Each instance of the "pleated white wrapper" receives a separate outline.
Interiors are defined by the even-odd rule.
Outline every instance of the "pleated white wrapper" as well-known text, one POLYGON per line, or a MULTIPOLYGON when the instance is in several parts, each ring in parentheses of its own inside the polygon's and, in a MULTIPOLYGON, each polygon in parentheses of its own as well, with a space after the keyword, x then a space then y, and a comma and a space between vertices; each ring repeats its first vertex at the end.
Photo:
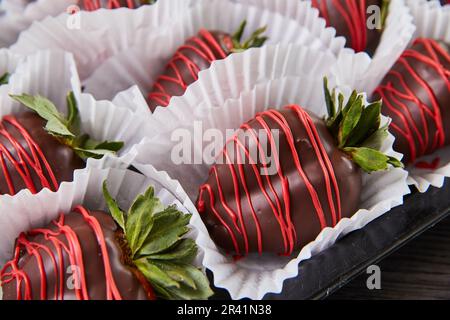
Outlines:
POLYGON ((162 132, 169 132, 178 126, 185 118, 189 119, 196 110, 203 105, 216 106, 224 105, 226 100, 232 98, 238 98, 241 92, 252 90, 256 84, 288 76, 322 77, 328 74, 335 63, 336 59, 331 53, 299 45, 270 45, 257 49, 253 49, 240 53, 234 54, 228 58, 214 62, 210 69, 200 72, 198 81, 189 86, 185 94, 179 97, 173 97, 167 108, 157 108, 152 115, 137 85, 118 94, 112 102, 118 106, 127 108, 145 117, 148 124, 146 130, 151 133, 146 136, 151 137, 162 132), (166 122, 164 117, 156 116, 160 113, 170 113, 170 117, 177 121, 166 122))
POLYGON ((272 0, 230 0, 236 3, 241 3, 241 4, 254 6, 278 13, 284 16, 294 20, 306 27, 317 37, 319 37, 324 44, 337 56, 341 53, 346 41, 344 37, 336 37, 336 30, 332 27, 326 27, 326 21, 319 17, 319 12, 316 8, 312 7, 311 1, 281 0, 274 1, 272 0))
MULTIPOLYGON (((215 129, 224 135, 227 129, 236 130, 243 123, 251 119, 257 113, 271 108, 279 108, 289 104, 298 104, 320 116, 324 116, 326 111, 322 87, 322 77, 312 76, 280 79, 259 84, 249 91, 243 91, 237 99, 227 99, 223 105, 210 105, 205 100, 198 109, 183 118, 174 118, 172 112, 160 112, 154 116, 162 122, 173 124, 174 130, 160 133, 139 146, 139 153, 134 163, 139 170, 142 164, 151 163, 155 168, 167 171, 171 177, 178 180, 192 201, 196 201, 199 187, 206 181, 213 158, 207 156, 204 152, 213 142, 223 147, 225 141, 201 141, 206 129, 215 129), (179 160, 181 146, 185 146, 184 155, 189 155, 185 162, 179 160)), ((203 265, 214 273, 215 286, 227 289, 233 299, 249 298, 262 299, 266 293, 281 293, 284 280, 298 276, 298 263, 327 248, 343 235, 360 228, 403 202, 403 196, 410 192, 406 182, 407 174, 403 169, 392 169, 388 171, 363 175, 363 185, 360 209, 351 219, 343 219, 336 227, 324 229, 316 239, 305 247, 293 257, 283 257, 268 255, 261 257, 254 255, 236 261, 231 257, 224 254, 211 240, 198 212, 194 211, 192 222, 199 231, 197 242, 205 252, 203 265)), ((401 159, 401 155, 391 150, 394 139, 391 134, 383 146, 383 152, 401 159)), ((350 89, 342 89, 347 99, 350 94, 350 89)))
MULTIPOLYGON (((306 4, 302 4, 303 12, 302 19, 292 20, 277 13, 251 6, 244 5, 222 0, 204 0, 199 2, 183 18, 172 25, 167 32, 145 37, 138 40, 142 35, 136 33, 133 41, 136 45, 111 57, 99 67, 85 83, 86 91, 92 93, 97 99, 111 99, 119 92, 137 84, 144 95, 148 94, 157 78, 164 70, 170 59, 179 47, 188 39, 197 34, 200 29, 218 30, 232 34, 237 30, 242 21, 247 20, 246 31, 242 39, 246 39, 255 30, 263 26, 267 26, 268 45, 279 44, 299 44, 329 52, 336 56, 343 50, 344 43, 343 38, 334 38, 334 29, 325 28, 322 20, 317 19, 315 10, 306 4)), ((258 48, 250 51, 257 52, 258 48)))
MULTIPOLYGON (((80 84, 73 57, 70 53, 66 53, 59 51, 41 51, 33 55, 24 58, 12 74, 8 85, 0 87, 0 116, 19 113, 27 110, 24 106, 10 98, 8 94, 21 94, 25 93, 33 95, 39 94, 51 100, 62 113, 66 113, 66 96, 69 91, 79 91, 80 84)), ((88 134, 93 138, 102 141, 122 141, 126 144, 117 155, 123 163, 128 164, 133 160, 136 154, 136 146, 147 135, 146 131, 147 125, 144 118, 136 116, 133 112, 126 108, 117 107, 113 103, 106 101, 96 101, 90 94, 76 94, 80 117, 82 131, 88 134)), ((92 162, 101 164, 108 163, 117 156, 106 156, 99 160, 93 159, 88 159, 88 163, 92 162)), ((0 195, 1 202, 8 195, 0 195)), ((29 192, 25 190, 20 192, 29 192)))
MULTIPOLYGON (((417 26, 415 37, 430 38, 450 44, 450 6, 446 6, 442 7, 439 1, 409 0, 408 3, 417 26)), ((417 161, 424 161, 429 163, 438 158, 440 160, 438 168, 432 170, 422 169, 412 166, 407 168, 409 174, 408 183, 415 186, 421 192, 425 192, 432 186, 439 188, 443 186, 445 178, 450 176, 450 147, 445 147, 430 155, 422 158, 417 161)))
POLYGON ((8 83, 0 86, 0 107, 2 103, 1 97, 5 97, 9 89, 9 83, 15 81, 14 79, 15 75, 14 74, 17 67, 23 59, 23 56, 11 53, 8 49, 0 49, 0 77, 6 74, 9 74, 9 78, 8 83))
MULTIPOLYGON (((11 48, 14 53, 31 54, 38 50, 51 49, 59 49, 73 53, 75 58, 80 76, 82 80, 89 76, 103 61, 116 53, 135 45, 134 40, 142 40, 158 32, 165 33, 165 28, 179 19, 197 0, 164 0, 150 6, 143 6, 137 9, 120 8, 112 10, 102 9, 91 12, 81 11, 72 15, 63 13, 55 17, 47 17, 40 21, 36 21, 26 30, 21 33, 18 40, 11 48)), ((54 6, 54 0, 38 0, 38 4, 45 8, 54 6)), ((28 9, 33 12, 36 7, 28 9)), ((73 0, 62 0, 69 3, 73 0)))
MULTIPOLYGON (((44 227, 63 213, 70 213, 72 208, 81 204, 91 210, 102 210, 108 212, 102 192, 102 183, 106 180, 111 194, 118 202, 119 206, 124 210, 128 209, 137 195, 142 194, 152 185, 155 189, 155 194, 165 206, 174 205, 181 211, 185 213, 192 211, 192 202, 180 200, 180 185, 169 177, 167 173, 156 171, 152 166, 144 166, 141 174, 125 169, 102 167, 89 167, 85 170, 76 172, 73 183, 63 183, 57 192, 44 191, 36 195, 28 193, 22 193, 16 196, 3 199, 0 203, 0 209, 2 213, 0 217, 0 267, 12 258, 15 240, 21 232, 25 232, 34 228, 44 227)), ((198 267, 203 268, 201 263, 204 255, 203 249, 199 246, 199 251, 194 264, 198 267)), ((191 231, 185 236, 196 240, 198 232, 191 223, 191 231)), ((117 168, 122 165, 116 164, 117 168)))
POLYGON ((370 96, 372 93, 409 44, 412 39, 415 29, 412 16, 409 9, 404 0, 391 0, 389 12, 379 45, 372 59, 365 53, 355 53, 343 52, 339 57, 337 65, 335 67, 335 73, 338 78, 338 83, 342 85, 347 85, 360 91, 367 92, 370 96))

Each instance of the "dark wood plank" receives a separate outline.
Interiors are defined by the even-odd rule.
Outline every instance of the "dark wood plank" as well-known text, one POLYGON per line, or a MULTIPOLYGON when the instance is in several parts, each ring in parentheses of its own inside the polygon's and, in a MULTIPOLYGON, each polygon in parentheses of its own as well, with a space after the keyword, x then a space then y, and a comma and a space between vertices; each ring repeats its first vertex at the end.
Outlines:
POLYGON ((381 290, 368 290, 366 284, 368 274, 363 274, 355 279, 331 296, 328 299, 450 299, 450 217, 443 221, 378 264, 381 270, 381 290))

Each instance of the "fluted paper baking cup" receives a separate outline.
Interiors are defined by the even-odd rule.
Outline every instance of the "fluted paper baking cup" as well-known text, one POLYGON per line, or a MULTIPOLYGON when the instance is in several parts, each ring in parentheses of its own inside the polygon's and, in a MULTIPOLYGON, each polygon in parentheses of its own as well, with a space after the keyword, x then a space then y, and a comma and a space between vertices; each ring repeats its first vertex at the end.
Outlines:
MULTIPOLYGON (((72 183, 63 183, 57 192, 51 192, 47 190, 36 195, 29 193, 22 193, 16 196, 4 198, 0 203, 0 209, 2 213, 0 217, 0 267, 13 256, 15 240, 20 234, 34 228, 43 227, 58 217, 62 213, 70 213, 72 208, 81 204, 91 210, 101 210, 108 211, 104 201, 102 190, 103 181, 107 181, 109 191, 123 209, 128 209, 137 195, 142 194, 152 185, 155 189, 155 194, 165 206, 174 205, 182 212, 189 213, 183 202, 179 200, 176 194, 165 186, 173 187, 176 193, 177 184, 165 172, 159 172, 148 166, 143 175, 126 169, 112 168, 94 168, 89 166, 87 170, 77 172, 72 183)), ((202 268, 200 262, 203 256, 202 248, 199 248, 199 254, 194 264, 202 268)), ((185 236, 195 239, 197 232, 191 224, 191 231, 185 236)))
MULTIPOLYGON (((54 51, 42 51, 30 56, 26 57, 17 67, 4 91, 0 88, 0 100, 1 104, 0 116, 19 113, 28 109, 21 104, 10 98, 9 94, 15 94, 19 95, 25 93, 33 95, 38 94, 47 98, 54 102, 59 111, 66 114, 66 96, 69 91, 79 91, 76 95, 81 123, 81 130, 99 141, 123 141, 125 145, 117 154, 121 161, 128 164, 133 160, 136 153, 135 148, 147 134, 147 124, 144 118, 136 116, 130 109, 118 107, 107 101, 96 101, 91 95, 79 93, 80 84, 72 54, 54 51)), ((108 163, 113 156, 106 156, 99 160, 88 158, 88 162, 108 163)))
MULTIPOLYGON (((51 49, 59 49, 73 53, 76 61, 80 76, 82 80, 89 76, 102 62, 112 55, 135 45, 134 39, 145 39, 153 34, 164 31, 167 26, 179 19, 196 0, 163 0, 151 6, 145 6, 135 9, 121 8, 113 10, 100 9, 93 12, 79 11, 74 14, 63 13, 55 17, 47 17, 40 21, 35 21, 28 29, 21 33, 19 39, 11 48, 15 53, 30 54, 38 50, 51 49)), ((54 5, 54 0, 39 0, 48 6, 54 5)))
POLYGON ((12 54, 9 50, 5 49, 0 49, 0 77, 6 74, 10 75, 9 76, 8 83, 0 85, 0 106, 3 105, 2 97, 5 97, 7 92, 9 91, 9 87, 11 82, 15 82, 15 72, 17 67, 23 59, 22 55, 12 54))
POLYGON ((5 5, 5 2, 0 2, 0 49, 8 47, 15 42, 20 31, 25 29, 26 25, 20 15, 20 14, 15 13, 22 8, 19 6, 9 6, 5 5))
MULTIPOLYGON (((121 52, 110 58, 99 67, 85 83, 86 91, 92 93, 97 99, 111 99, 115 94, 136 84, 145 96, 152 88, 154 83, 178 48, 188 39, 197 34, 200 29, 218 30, 232 34, 237 30, 242 21, 246 20, 247 24, 243 39, 247 38, 255 30, 263 26, 267 26, 266 34, 268 38, 267 45, 282 44, 298 44, 331 52, 332 54, 337 55, 343 47, 343 42, 333 37, 333 31, 323 26, 320 20, 314 19, 314 9, 303 5, 305 18, 301 21, 296 21, 275 13, 257 7, 239 4, 221 0, 199 0, 196 6, 190 9, 184 17, 169 27, 167 32, 145 37, 139 40, 140 34, 134 34, 136 46, 121 52)), ((257 48, 251 52, 257 52, 257 48)))
POLYGON ((414 35, 415 38, 421 37, 426 38, 430 38, 448 43, 450 43, 450 6, 442 6, 439 1, 414 0, 406 0, 411 11, 416 27, 416 31, 414 35))
MULTIPOLYGON (((343 219, 333 228, 325 228, 315 240, 304 247, 295 257, 251 256, 235 261, 232 257, 225 254, 211 240, 197 211, 193 211, 194 217, 191 221, 199 232, 196 242, 206 251, 202 264, 214 273, 214 286, 226 289, 233 299, 249 298, 262 299, 266 293, 281 293, 284 280, 297 276, 302 277, 298 272, 298 264, 332 245, 337 239, 350 232, 363 227, 392 208, 403 203, 403 196, 409 192, 406 170, 393 168, 387 171, 370 174, 363 174, 363 183, 360 209, 349 219, 343 219)), ((171 118, 172 113, 161 113, 157 116, 163 118, 167 123, 176 121, 179 131, 162 133, 146 143, 139 146, 139 153, 134 164, 139 170, 142 163, 151 163, 158 169, 165 170, 173 178, 178 180, 193 203, 198 195, 198 189, 208 176, 210 159, 203 153, 204 149, 193 141, 191 158, 205 160, 191 164, 175 164, 171 156, 180 142, 173 138, 179 134, 195 139, 195 134, 203 134, 198 128, 200 122, 203 129, 214 128, 219 130, 224 134, 226 129, 236 130, 243 123, 249 120, 257 113, 272 108, 279 108, 289 104, 298 104, 320 116, 325 116, 326 109, 322 88, 322 78, 301 77, 280 79, 257 85, 253 90, 241 93, 240 98, 227 100, 223 106, 210 107, 205 101, 201 108, 182 121, 171 118)), ((394 139, 390 134, 383 146, 383 152, 401 159, 401 155, 392 150, 394 139)), ((350 94, 350 89, 341 88, 347 99, 350 94)), ((383 117, 383 123, 388 120, 383 117)))
POLYGON ((327 27, 325 20, 319 17, 319 11, 311 5, 310 1, 277 0, 278 1, 268 0, 231 0, 234 2, 263 8, 272 12, 275 12, 294 20, 309 29, 314 36, 320 38, 321 42, 337 56, 342 52, 346 41, 344 37, 336 37, 336 30, 332 27, 327 27))
MULTIPOLYGON (((320 77, 321 78, 329 73, 336 60, 332 53, 299 45, 277 45, 273 46, 269 45, 259 49, 251 49, 242 53, 234 54, 227 59, 214 62, 210 69, 200 72, 198 80, 189 87, 184 95, 179 97, 173 97, 167 108, 158 108, 151 115, 144 98, 135 86, 119 94, 115 102, 118 106, 127 107, 138 112, 142 117, 146 117, 148 122, 149 138, 162 132, 169 132, 176 128, 179 123, 183 123, 183 119, 189 119, 201 105, 216 106, 222 106, 228 98, 238 98, 241 92, 252 90, 256 84, 288 76, 320 77), (164 121, 166 117, 177 120, 168 122, 164 121), (170 113, 170 116, 157 116, 159 113, 164 114, 170 113)), ((334 77, 330 76, 330 81, 334 77)))
POLYGON ((360 91, 367 92, 370 96, 409 44, 412 39, 415 29, 412 16, 409 9, 404 0, 390 0, 389 11, 381 39, 377 49, 372 59, 365 53, 354 53, 344 52, 340 55, 334 72, 338 79, 340 85, 347 85, 360 91))

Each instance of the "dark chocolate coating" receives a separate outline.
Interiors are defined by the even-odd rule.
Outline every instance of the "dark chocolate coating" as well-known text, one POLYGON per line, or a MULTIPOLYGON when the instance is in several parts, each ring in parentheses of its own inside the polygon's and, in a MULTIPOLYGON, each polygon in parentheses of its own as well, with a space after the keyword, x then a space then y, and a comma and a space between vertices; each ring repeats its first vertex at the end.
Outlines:
MULTIPOLYGON (((431 67, 426 62, 411 58, 402 56, 407 61, 416 74, 431 90, 439 106, 442 118, 442 123, 445 134, 445 143, 447 146, 450 142, 450 92, 448 88, 449 77, 447 75, 447 81, 440 75, 436 69, 431 67)), ((379 88, 390 85, 401 93, 405 91, 398 77, 394 76, 393 72, 400 74, 413 94, 418 98, 431 110, 432 103, 432 99, 424 88, 423 84, 418 81, 414 77, 404 64, 399 61, 393 66, 390 72, 383 80, 379 88)), ((395 94, 395 100, 393 95, 388 95, 385 99, 382 112, 383 114, 392 118, 393 123, 404 130, 405 126, 401 116, 387 107, 388 102, 398 107, 398 101, 405 105, 412 117, 420 135, 423 137, 426 129, 421 117, 421 110, 414 101, 408 99, 404 99, 395 94)), ((396 137, 394 149, 404 154, 403 163, 408 163, 416 159, 411 159, 411 151, 409 141, 404 135, 397 134, 395 130, 391 130, 396 137)), ((431 58, 430 54, 426 50, 422 43, 416 41, 411 48, 406 51, 407 53, 416 52, 431 58)), ((428 133, 432 138, 436 133, 438 128, 432 117, 427 116, 428 133)), ((441 54, 437 54, 440 64, 450 71, 450 62, 444 58, 441 54)), ((417 157, 429 154, 435 151, 432 143, 429 143, 424 153, 417 154, 417 157)), ((420 147, 419 141, 416 135, 413 140, 418 151, 420 147)), ((375 91, 373 99, 381 99, 379 92, 375 91)), ((442 48, 447 49, 443 44, 440 44, 442 48)), ((404 110, 400 114, 405 115, 404 110)))
MULTIPOLYGON (((201 71, 209 68, 212 62, 205 59, 195 51, 186 48, 180 47, 170 62, 174 61, 174 67, 168 65, 162 75, 163 76, 173 78, 178 78, 179 75, 187 87, 198 79, 198 74, 196 74, 194 78, 191 71, 185 61, 180 59, 172 60, 180 54, 181 54, 187 58, 191 62, 201 71)), ((172 81, 168 81, 165 79, 158 78, 156 82, 163 87, 170 97, 181 96, 185 93, 186 88, 172 81)), ((209 31, 217 43, 227 55, 231 53, 231 39, 229 34, 218 31, 209 31)), ((214 61, 221 59, 221 55, 216 48, 212 45, 199 33, 196 37, 205 43, 214 56, 214 61)), ((187 40, 183 46, 191 46, 201 51, 205 49, 197 42, 191 38, 187 40)), ((147 102, 152 112, 161 104, 157 101, 149 96, 147 102)), ((158 87, 154 86, 149 92, 159 92, 158 87)))
MULTIPOLYGON (((69 226, 75 231, 81 245, 86 274, 87 285, 89 296, 91 300, 106 300, 106 285, 104 267, 102 256, 95 234, 81 215, 77 213, 71 213, 65 216, 65 225, 69 226)), ((119 245, 116 240, 116 234, 118 227, 109 214, 103 212, 93 211, 89 213, 98 220, 101 226, 107 246, 110 260, 111 267, 116 284, 123 299, 128 300, 147 300, 147 295, 140 282, 135 276, 131 269, 122 264, 122 252, 119 245)), ((35 258, 31 255, 25 254, 20 258, 19 265, 28 276, 31 284, 33 300, 40 300, 41 280, 38 265, 35 258)), ((43 253, 45 269, 45 273, 47 278, 47 295, 48 299, 54 299, 55 271, 49 255, 43 253)), ((15 300, 17 296, 16 280, 3 285, 3 299, 8 300, 15 300)), ((37 236, 28 236, 27 238, 33 241, 44 245, 51 249, 54 255, 58 255, 52 244, 41 235, 37 236)), ((70 282, 69 278, 73 274, 67 268, 70 264, 67 253, 63 250, 65 272, 64 283, 70 282)), ((76 300, 75 291, 64 285, 64 300, 76 300)), ((53 224, 49 224, 46 228, 56 231, 57 229, 53 224)), ((67 244, 67 240, 63 235, 57 238, 67 244)))
MULTIPOLYGON (((85 167, 85 162, 70 148, 62 144, 55 138, 45 131, 45 121, 39 116, 32 112, 25 112, 14 116, 17 120, 28 132, 34 140, 41 148, 47 160, 52 168, 58 183, 65 181, 72 181, 74 170, 85 167)), ((16 191, 16 193, 27 187, 22 178, 11 162, 5 158, 5 162, 16 191)), ((30 151, 28 145, 16 128, 6 122, 4 124, 6 128, 20 143, 29 153, 30 151)), ((5 179, 5 171, 0 169, 0 194, 9 194, 9 189, 5 179)), ((4 145, 17 160, 17 153, 8 140, 4 136, 0 135, 0 144, 4 145)), ((30 169, 34 184, 38 189, 38 191, 42 189, 40 180, 35 171, 30 169)))
MULTIPOLYGON (((299 249, 315 239, 322 229, 304 180, 300 176, 296 169, 291 151, 286 136, 279 125, 272 119, 263 114, 264 119, 271 130, 279 130, 279 156, 281 167, 288 180, 288 188, 290 196, 290 214, 297 236, 294 250, 299 249)), ((311 115, 323 145, 333 166, 340 192, 340 197, 342 205, 342 217, 350 217, 357 211, 360 200, 360 193, 362 182, 360 169, 341 151, 337 147, 334 139, 330 134, 323 121, 316 116, 311 115)), ((295 143, 295 150, 299 156, 302 166, 318 195, 324 211, 328 226, 332 226, 331 210, 327 200, 327 193, 324 175, 310 141, 305 128, 294 111, 287 109, 279 110, 286 120, 292 132, 295 143)), ((262 233, 263 253, 282 253, 284 247, 279 225, 258 184, 252 166, 246 161, 243 166, 248 187, 248 193, 251 197, 253 205, 258 217, 262 233)), ((213 212, 209 196, 204 193, 197 202, 198 209, 211 237, 217 245, 229 253, 235 253, 233 243, 228 233, 213 212)), ((249 241, 249 253, 258 252, 257 234, 251 209, 247 200, 247 195, 244 191, 242 182, 240 179, 238 192, 249 241)), ((230 173, 229 164, 216 164, 219 179, 225 201, 234 212, 238 212, 232 176, 230 173)), ((221 204, 218 185, 212 170, 205 185, 210 185, 215 199, 215 208, 228 225, 232 225, 231 219, 221 204)), ((282 200, 284 209, 281 178, 276 174, 269 176, 275 188, 278 198, 282 200)), ((250 150, 256 150, 255 140, 242 138, 247 129, 240 129, 239 140, 250 150)), ((254 119, 248 123, 252 130, 259 130, 263 129, 262 125, 254 119)), ((244 238, 236 233, 241 254, 244 251, 244 238)), ((236 163, 236 154, 231 160, 237 173, 240 167, 236 163)), ((264 188, 270 195, 269 184, 264 180, 264 188)), ((258 170, 263 167, 258 160, 258 170)))
MULTIPOLYGON (((349 26, 346 21, 342 14, 337 10, 334 4, 335 0, 317 0, 318 5, 315 6, 319 9, 322 5, 322 2, 326 1, 328 16, 329 17, 328 26, 335 27, 337 36, 344 36, 347 40, 347 47, 355 48, 352 39, 349 26)), ((378 46, 381 39, 382 34, 382 30, 376 29, 371 29, 367 28, 366 20, 364 21, 367 32, 367 41, 366 46, 364 51, 372 56, 375 52, 378 46)), ((366 13, 368 6, 377 5, 380 9, 382 4, 382 0, 366 0, 366 4, 364 12, 366 13)), ((347 8, 346 1, 344 0, 338 0, 343 8, 347 8)), ((351 11, 347 10, 349 16, 354 18, 351 11)), ((357 2, 361 0, 359 0, 352 0, 357 2)), ((322 18, 324 16, 321 14, 322 18)), ((368 17, 367 13, 366 18, 368 17)))

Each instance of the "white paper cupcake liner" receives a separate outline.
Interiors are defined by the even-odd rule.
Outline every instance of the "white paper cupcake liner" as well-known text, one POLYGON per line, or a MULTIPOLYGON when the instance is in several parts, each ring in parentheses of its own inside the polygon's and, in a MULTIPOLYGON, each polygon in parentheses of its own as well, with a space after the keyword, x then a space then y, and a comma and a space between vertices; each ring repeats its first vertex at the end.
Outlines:
POLYGON ((346 41, 344 37, 337 37, 335 28, 330 27, 326 27, 326 21, 319 17, 319 11, 315 8, 313 8, 310 1, 282 0, 230 0, 234 2, 254 6, 278 13, 296 21, 310 30, 313 35, 320 38, 321 42, 337 56, 340 54, 344 47, 346 41))
POLYGON ((2 103, 1 97, 6 95, 5 94, 9 89, 9 83, 14 82, 15 72, 17 67, 23 59, 23 56, 11 53, 8 49, 0 49, 0 77, 5 74, 9 74, 9 78, 8 83, 0 86, 0 107, 2 103))
MULTIPOLYGON (((110 168, 96 168, 90 167, 86 170, 77 172, 73 183, 62 183, 60 189, 56 192, 51 192, 47 190, 36 195, 29 193, 22 193, 14 197, 6 197, 0 203, 0 209, 2 213, 0 217, 0 267, 10 259, 13 255, 15 240, 21 232, 25 232, 34 228, 43 227, 55 219, 62 213, 70 213, 72 208, 80 204, 91 210, 103 210, 108 212, 102 192, 102 183, 106 180, 111 194, 122 208, 128 209, 136 196, 143 193, 152 185, 155 189, 155 194, 165 206, 174 205, 181 211, 186 213, 190 211, 170 188, 176 191, 179 185, 163 172, 159 172, 150 166, 146 166, 144 175, 126 169, 110 168)), ((199 247, 199 252, 194 264, 202 268, 201 261, 204 253, 199 247)), ((193 239, 197 238, 197 231, 191 224, 191 231, 185 236, 193 239)), ((188 201, 187 206, 193 205, 188 201)))
MULTIPOLYGON (((233 258, 224 254, 216 246, 210 238, 200 217, 198 212, 194 211, 192 222, 199 231, 197 242, 205 251, 203 265, 214 273, 215 286, 225 288, 233 299, 249 298, 262 299, 266 293, 281 293, 284 280, 298 276, 298 264, 304 260, 332 245, 337 239, 350 232, 363 227, 368 223, 393 208, 403 203, 403 196, 410 192, 406 182, 407 172, 402 169, 391 169, 387 171, 364 175, 360 210, 350 219, 344 219, 334 228, 324 229, 316 239, 302 249, 295 258, 263 257, 250 256, 235 262, 233 258)), ((191 200, 195 202, 198 195, 198 187, 207 180, 211 159, 203 158, 203 148, 193 141, 192 159, 204 159, 200 164, 175 164, 171 156, 175 146, 181 143, 172 138, 174 133, 183 133, 190 137, 204 133, 196 131, 201 120, 202 129, 215 128, 224 133, 226 129, 236 129, 243 123, 249 120, 258 112, 273 108, 279 108, 288 104, 298 104, 322 117, 326 111, 323 95, 321 77, 301 77, 280 79, 257 85, 253 90, 242 92, 239 98, 227 100, 223 106, 212 107, 206 102, 194 113, 182 120, 171 117, 172 113, 160 113, 154 116, 159 117, 167 123, 175 122, 179 131, 165 132, 139 146, 139 153, 134 164, 140 170, 140 164, 152 163, 157 169, 165 170, 173 178, 178 180, 191 200)), ((382 148, 385 153, 401 159, 401 155, 392 150, 394 139, 391 134, 382 148)), ((347 98, 350 94, 350 89, 342 90, 347 98)), ((388 121, 384 117, 383 122, 388 121)))
POLYGON ((85 83, 86 91, 92 93, 97 99, 111 99, 115 94, 136 84, 145 96, 151 90, 156 79, 163 71, 169 60, 180 46, 189 38, 198 33, 199 29, 218 30, 233 34, 237 29, 243 20, 247 20, 247 26, 243 39, 247 38, 253 31, 263 26, 268 26, 266 34, 269 38, 266 45, 281 44, 300 44, 325 51, 329 51, 335 55, 340 53, 344 44, 342 39, 334 38, 334 33, 332 29, 324 27, 323 21, 314 18, 316 13, 309 5, 302 4, 304 18, 298 22, 276 13, 256 7, 238 4, 222 0, 204 0, 199 2, 180 20, 175 23, 165 32, 139 39, 141 35, 135 33, 133 42, 138 44, 113 56, 100 66, 85 83))
MULTIPOLYGON (((22 32, 18 40, 11 48, 15 53, 30 54, 38 50, 51 49, 59 49, 73 53, 75 58, 81 79, 88 77, 98 65, 112 55, 135 45, 133 39, 144 39, 155 33, 164 32, 165 28, 185 14, 185 12, 197 0, 166 0, 159 1, 154 5, 141 7, 137 9, 122 8, 113 10, 102 9, 91 12, 81 11, 73 15, 63 13, 55 17, 47 17, 41 21, 35 21, 26 31, 22 32)), ((54 0, 38 0, 44 6, 54 6, 54 0)), ((72 0, 63 0, 68 3, 72 0)))
MULTIPOLYGON (((72 54, 56 51, 41 51, 33 55, 26 57, 17 67, 11 77, 8 85, 0 88, 0 116, 15 114, 27 110, 24 106, 10 98, 8 94, 21 94, 25 93, 33 95, 39 94, 51 100, 62 113, 66 114, 66 96, 69 91, 75 91, 78 105, 82 131, 88 134, 93 138, 102 141, 123 141, 125 144, 123 148, 117 155, 123 163, 129 163, 134 159, 136 152, 136 146, 147 135, 146 130, 147 124, 144 118, 136 116, 133 112, 126 108, 117 107, 113 103, 106 101, 97 101, 91 96, 87 94, 80 94, 80 84, 72 54)), ((106 156, 99 160, 93 159, 88 159, 88 163, 107 163, 116 156, 106 156)))
POLYGON ((56 1, 52 0, 37 0, 32 2, 25 0, 3 0, 0 5, 0 7, 4 9, 5 15, 4 21, 0 16, 0 30, 2 30, 0 37, 0 47, 7 47, 13 44, 17 39, 20 33, 25 30, 35 21, 39 21, 49 16, 56 16, 68 10, 73 5, 77 4, 78 0, 60 0, 56 1))
POLYGON ((412 0, 407 0, 408 5, 414 18, 414 22, 417 27, 414 36, 416 38, 421 37, 426 38, 430 38, 445 42, 446 43, 450 43, 450 6, 441 6, 440 1, 412 0))
POLYGON ((409 44, 412 39, 415 29, 412 16, 409 9, 404 0, 391 0, 387 19, 380 43, 372 59, 365 53, 353 53, 343 52, 340 56, 337 64, 335 68, 335 74, 338 78, 339 83, 343 85, 347 85, 360 91, 367 92, 370 96, 372 93, 409 44))
MULTIPOLYGON (((336 60, 332 53, 299 45, 281 45, 273 46, 269 45, 259 49, 251 49, 242 53, 234 54, 228 58, 214 62, 210 69, 200 72, 198 80, 189 87, 184 95, 179 97, 173 97, 167 108, 158 108, 151 114, 144 98, 136 86, 118 94, 114 100, 115 104, 121 107, 126 107, 146 118, 147 123, 148 137, 152 137, 162 132, 170 132, 186 119, 190 119, 193 113, 203 105, 214 106, 222 106, 228 98, 238 98, 241 92, 252 90, 256 84, 288 76, 322 77, 329 74, 336 60), (177 120, 168 122, 161 116, 155 116, 160 113, 165 114, 170 113, 170 118, 177 120)), ((330 81, 334 77, 330 74, 330 81)))

